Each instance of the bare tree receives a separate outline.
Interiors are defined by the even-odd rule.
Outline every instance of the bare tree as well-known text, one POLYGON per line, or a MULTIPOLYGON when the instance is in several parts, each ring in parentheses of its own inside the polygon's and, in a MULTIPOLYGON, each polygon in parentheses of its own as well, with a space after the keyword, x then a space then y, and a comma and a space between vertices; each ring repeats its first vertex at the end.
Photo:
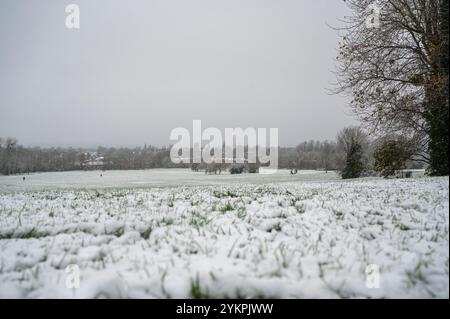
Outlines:
MULTIPOLYGON (((424 151, 433 146, 430 140, 434 126, 438 126, 438 137, 448 139, 448 0, 380 0, 376 2, 372 0, 346 0, 353 14, 344 20, 345 27, 338 29, 342 37, 338 58, 336 93, 346 93, 352 96, 351 108, 363 122, 368 123, 374 132, 400 133, 416 141, 417 148, 416 154, 420 159, 429 163, 433 163, 424 151)), ((442 151, 448 155, 448 146, 442 151)), ((429 150, 429 154, 433 155, 433 150, 429 150)))
POLYGON ((322 161, 323 165, 323 169, 328 173, 332 166, 333 155, 335 155, 333 153, 335 149, 336 148, 334 144, 328 141, 326 141, 321 144, 320 154, 322 161))
POLYGON ((15 172, 17 165, 17 140, 13 138, 7 138, 5 139, 4 144, 4 150, 2 151, 2 155, 1 170, 3 174, 8 175, 14 172, 15 172))
POLYGON ((355 145, 359 145, 362 156, 362 162, 365 170, 369 166, 371 154, 371 148, 370 141, 366 133, 359 127, 347 127, 340 131, 337 137, 336 157, 336 161, 337 169, 342 172, 345 168, 348 156, 352 151, 355 145))

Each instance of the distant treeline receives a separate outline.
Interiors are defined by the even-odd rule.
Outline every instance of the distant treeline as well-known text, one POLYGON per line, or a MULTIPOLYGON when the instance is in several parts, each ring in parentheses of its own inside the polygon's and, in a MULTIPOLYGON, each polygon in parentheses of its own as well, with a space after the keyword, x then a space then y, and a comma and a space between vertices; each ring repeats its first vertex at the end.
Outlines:
MULTIPOLYGON (((79 148, 51 148, 25 147, 21 145, 13 138, 0 138, 0 174, 6 175, 36 172, 62 171, 99 169, 108 170, 126 170, 160 168, 188 168, 192 166, 188 163, 180 164, 174 164, 170 158, 170 147, 163 147, 147 146, 132 148, 99 147, 95 150, 79 148)), ((339 168, 338 148, 336 142, 324 141, 310 141, 301 143, 295 147, 279 147, 279 168, 318 170, 334 170, 339 168)))

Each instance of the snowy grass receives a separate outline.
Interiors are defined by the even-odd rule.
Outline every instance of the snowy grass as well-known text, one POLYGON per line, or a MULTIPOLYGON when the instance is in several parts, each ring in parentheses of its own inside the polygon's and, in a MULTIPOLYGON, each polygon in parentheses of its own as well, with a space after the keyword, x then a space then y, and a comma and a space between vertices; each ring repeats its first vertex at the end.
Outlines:
POLYGON ((66 298, 338 298, 449 298, 449 178, 421 178, 406 180, 371 180, 349 181, 285 182, 282 176, 280 183, 259 184, 193 185, 157 188, 139 188, 133 187, 84 189, 61 187, 0 192, 0 297, 37 298, 49 297, 66 298), (66 266, 77 264, 82 272, 80 289, 66 289, 66 266), (381 274, 380 289, 369 289, 366 285, 366 266, 378 264, 381 274))
MULTIPOLYGON (((301 171, 296 175, 292 176, 289 170, 280 170, 274 174, 267 175, 255 174, 230 175, 228 172, 221 175, 206 175, 202 172, 193 172, 188 169, 149 169, 147 170, 131 170, 125 171, 121 170, 111 171, 74 171, 39 173, 33 173, 25 175, 0 176, 0 192, 6 192, 26 190, 82 189, 113 188, 135 188, 188 186, 211 185, 238 184, 246 183, 259 184, 290 182, 297 182, 327 180, 336 180, 340 177, 334 172, 315 171, 309 170, 301 171), (26 177, 24 182, 22 177, 26 177)), ((422 175, 424 171, 419 171, 415 174, 422 175)))

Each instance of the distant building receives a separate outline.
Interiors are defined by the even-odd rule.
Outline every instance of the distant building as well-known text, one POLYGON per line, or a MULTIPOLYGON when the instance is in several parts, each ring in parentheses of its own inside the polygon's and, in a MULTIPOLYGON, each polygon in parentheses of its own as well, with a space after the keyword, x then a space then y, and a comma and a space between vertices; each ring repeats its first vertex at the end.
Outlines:
POLYGON ((84 154, 85 160, 81 163, 81 167, 85 170, 103 170, 104 168, 104 157, 98 155, 96 151, 92 153, 86 153, 84 154))

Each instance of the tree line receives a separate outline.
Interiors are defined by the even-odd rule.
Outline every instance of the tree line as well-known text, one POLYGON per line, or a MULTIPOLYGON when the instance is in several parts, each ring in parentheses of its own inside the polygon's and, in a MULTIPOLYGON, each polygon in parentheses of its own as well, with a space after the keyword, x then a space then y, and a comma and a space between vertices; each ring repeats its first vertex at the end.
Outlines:
MULTIPOLYGON (((175 164, 170 160, 170 147, 147 146, 131 148, 100 147, 96 149, 72 148, 51 148, 27 147, 20 145, 15 138, 0 138, 0 175, 23 174, 37 172, 83 170, 99 169, 106 170, 124 170, 162 168, 191 168, 195 170, 207 170, 207 165, 195 165, 187 163, 175 164)), ((374 170, 374 150, 379 141, 372 141, 359 127, 350 127, 342 130, 335 141, 309 141, 303 142, 294 147, 279 147, 279 169, 318 170, 328 171, 335 170, 343 172, 347 166, 356 163, 361 167, 359 174, 352 174, 344 173, 342 177, 358 177, 374 170)), ((406 156, 403 166, 417 168, 422 166, 420 162, 409 161, 410 156, 406 156)), ((223 165, 222 170, 228 169, 223 165)))

